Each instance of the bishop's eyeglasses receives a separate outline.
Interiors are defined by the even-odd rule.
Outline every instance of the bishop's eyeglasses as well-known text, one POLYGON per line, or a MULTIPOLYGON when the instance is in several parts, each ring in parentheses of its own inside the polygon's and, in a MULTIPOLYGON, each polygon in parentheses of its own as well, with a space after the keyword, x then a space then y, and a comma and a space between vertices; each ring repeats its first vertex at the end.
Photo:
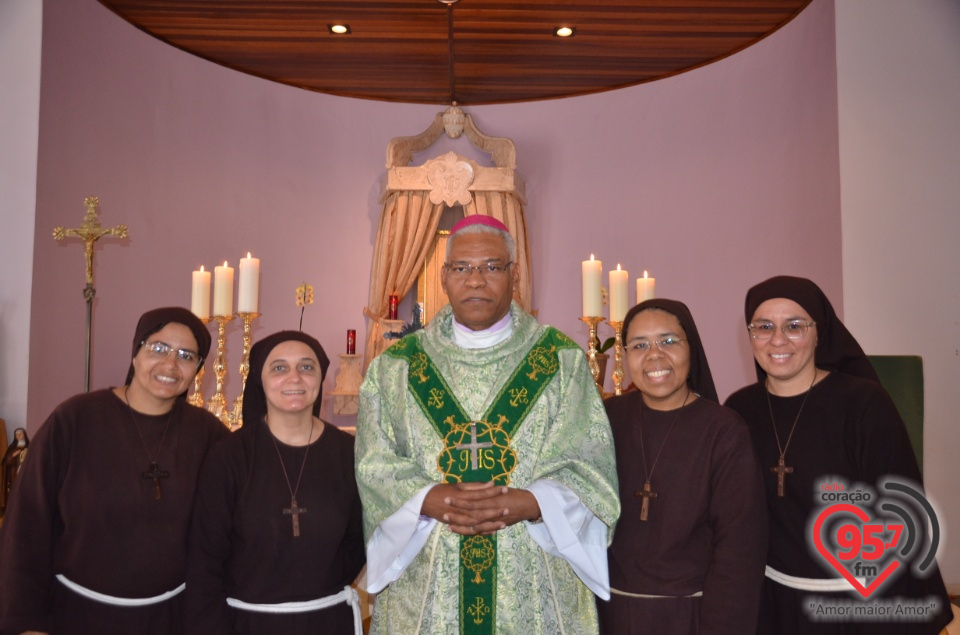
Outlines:
POLYGON ((473 265, 465 263, 444 264, 448 276, 457 281, 462 281, 470 278, 474 271, 478 272, 483 279, 496 280, 502 278, 506 273, 509 267, 513 265, 513 261, 503 264, 504 265, 487 263, 479 265, 473 265))
MULTIPOLYGON (((809 328, 817 324, 812 321, 808 322, 803 320, 793 320, 784 323, 779 329, 787 339, 794 340, 802 340, 806 335, 809 328)), ((765 321, 751 322, 747 327, 748 331, 753 339, 758 340, 768 340, 772 338, 778 327, 771 322, 765 321)))
POLYGON ((171 352, 175 353, 175 359, 180 365, 191 367, 197 367, 202 359, 199 353, 188 349, 174 349, 169 345, 160 341, 154 341, 150 342, 143 342, 141 345, 149 358, 158 361, 166 359, 171 352))

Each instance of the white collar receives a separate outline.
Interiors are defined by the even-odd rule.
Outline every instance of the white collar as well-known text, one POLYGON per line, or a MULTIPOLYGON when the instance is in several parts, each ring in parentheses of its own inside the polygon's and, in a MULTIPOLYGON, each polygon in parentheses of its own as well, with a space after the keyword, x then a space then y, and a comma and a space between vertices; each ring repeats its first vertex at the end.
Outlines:
POLYGON ((508 312, 502 319, 487 329, 478 331, 472 330, 453 319, 453 327, 452 331, 453 341, 457 346, 467 349, 480 349, 492 347, 508 339, 513 331, 512 313, 508 312))

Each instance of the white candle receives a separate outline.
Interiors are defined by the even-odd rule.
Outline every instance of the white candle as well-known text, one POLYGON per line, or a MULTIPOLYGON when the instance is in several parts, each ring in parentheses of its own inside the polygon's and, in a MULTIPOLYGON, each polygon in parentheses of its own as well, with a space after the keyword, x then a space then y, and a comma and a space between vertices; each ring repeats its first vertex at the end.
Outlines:
POLYGON ((628 309, 628 271, 622 270, 619 263, 616 270, 609 271, 609 320, 612 322, 622 322, 628 309))
POLYGON ((636 282, 637 292, 637 302, 638 304, 646 300, 655 298, 655 278, 648 277, 648 273, 645 269, 643 278, 638 278, 636 282))
POLYGON ((583 316, 588 317, 597 317, 602 316, 602 294, 601 290, 602 278, 602 262, 594 259, 594 255, 591 253, 590 260, 582 261, 583 316))
POLYGON ((214 273, 214 294, 213 311, 215 316, 228 316, 233 314, 233 293, 234 269, 225 261, 223 266, 216 266, 214 273))
POLYGON ((200 270, 192 272, 192 289, 191 310, 198 318, 205 319, 210 318, 210 295, 211 273, 205 270, 201 264, 200 270))
POLYGON ((247 257, 240 260, 239 268, 238 299, 238 313, 256 313, 258 308, 258 297, 260 266, 260 260, 256 258, 252 258, 249 251, 247 257))

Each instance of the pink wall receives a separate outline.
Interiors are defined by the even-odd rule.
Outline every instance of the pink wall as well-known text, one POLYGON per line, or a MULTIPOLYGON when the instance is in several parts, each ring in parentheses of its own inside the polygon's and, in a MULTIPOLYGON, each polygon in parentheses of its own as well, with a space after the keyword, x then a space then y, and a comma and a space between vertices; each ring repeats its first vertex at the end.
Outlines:
MULTIPOLYGON (((293 289, 304 279, 315 286, 318 302, 307 311, 303 327, 319 337, 332 355, 341 352, 346 329, 356 328, 362 340, 371 254, 380 209, 376 201, 389 138, 421 132, 441 108, 354 100, 304 92, 230 71, 171 48, 135 29, 92 0, 45 0, 28 422, 34 430, 57 402, 82 389, 84 317, 82 247, 56 243, 49 235, 54 225, 76 226, 82 220, 84 196, 99 195, 103 225, 128 224, 129 240, 104 239, 97 250, 93 387, 114 385, 123 380, 134 325, 141 311, 160 305, 189 303, 190 270, 252 253, 262 259, 262 318, 256 323, 255 336, 298 325, 293 289)), ((798 19, 754 47, 719 63, 661 82, 593 96, 527 104, 468 108, 485 133, 513 137, 528 193, 528 222, 533 235, 535 302, 542 319, 585 341, 579 314, 579 261, 594 251, 609 269, 619 262, 634 275, 646 268, 658 278, 658 295, 687 301, 699 321, 722 396, 752 379, 752 363, 742 330, 741 301, 749 285, 779 272, 806 275, 818 280, 839 306, 842 287, 833 3, 816 0, 798 19)), ((228 396, 237 394, 236 361, 232 360, 228 396)), ((231 324, 230 351, 239 349, 238 325, 231 324)))
POLYGON ((0 296, 0 414, 10 438, 4 438, 0 423, 0 442, 10 443, 16 428, 26 426, 28 384, 29 350, 26 342, 29 333, 34 233, 34 212, 36 204, 37 151, 39 129, 42 5, 34 0, 7 0, 0 4, 0 91, 0 199, 4 202, 0 217, 0 296))
MULTIPOLYGON (((956 256, 960 237, 960 182, 956 177, 960 159, 960 64, 960 4, 954 0, 885 1, 883 11, 875 11, 872 3, 842 2, 836 8, 842 194, 843 258, 846 322, 865 350, 879 354, 922 355, 924 371, 924 484, 947 535, 960 526, 960 491, 957 484, 956 449, 960 444, 957 414, 960 408, 960 335, 957 318, 960 312, 960 259, 956 256)), ((942 542, 937 557, 951 593, 960 594, 960 552, 955 540, 942 542)))

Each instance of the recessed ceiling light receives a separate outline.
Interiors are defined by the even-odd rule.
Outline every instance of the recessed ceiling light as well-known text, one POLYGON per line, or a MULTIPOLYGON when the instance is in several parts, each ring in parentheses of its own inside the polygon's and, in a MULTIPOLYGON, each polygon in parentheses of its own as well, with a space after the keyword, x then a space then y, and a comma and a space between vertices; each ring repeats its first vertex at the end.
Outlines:
POLYGON ((350 34, 351 32, 349 25, 345 24, 332 24, 328 26, 329 32, 337 35, 350 34))
POLYGON ((561 26, 554 29, 554 35, 560 37, 566 38, 567 37, 571 37, 574 35, 576 30, 575 27, 561 26))

